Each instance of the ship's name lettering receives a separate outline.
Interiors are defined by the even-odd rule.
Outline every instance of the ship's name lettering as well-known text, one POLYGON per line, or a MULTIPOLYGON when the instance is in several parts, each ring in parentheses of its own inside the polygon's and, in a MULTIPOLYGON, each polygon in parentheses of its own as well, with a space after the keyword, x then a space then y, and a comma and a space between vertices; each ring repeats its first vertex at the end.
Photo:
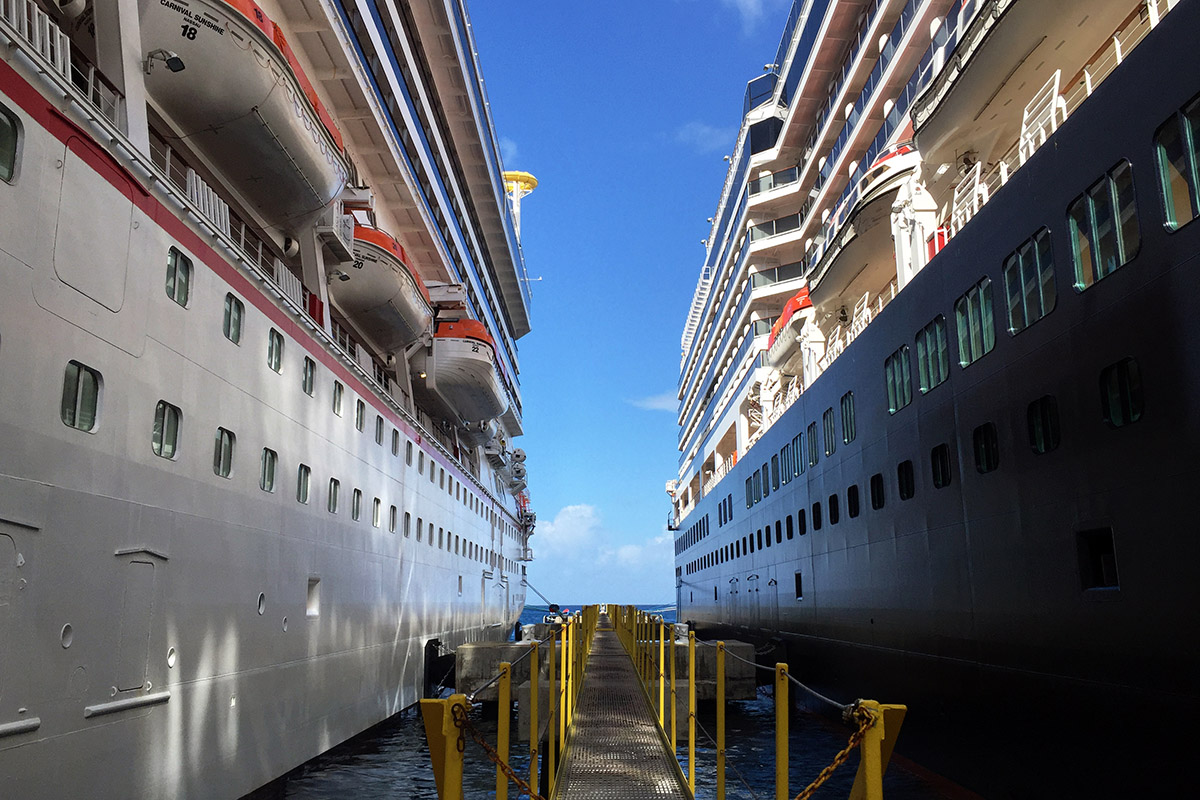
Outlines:
POLYGON ((171 0, 160 0, 160 5, 170 10, 178 12, 186 18, 193 24, 199 27, 207 28, 222 36, 224 35, 225 31, 224 27, 217 22, 203 15, 198 15, 186 7, 174 2, 171 0))

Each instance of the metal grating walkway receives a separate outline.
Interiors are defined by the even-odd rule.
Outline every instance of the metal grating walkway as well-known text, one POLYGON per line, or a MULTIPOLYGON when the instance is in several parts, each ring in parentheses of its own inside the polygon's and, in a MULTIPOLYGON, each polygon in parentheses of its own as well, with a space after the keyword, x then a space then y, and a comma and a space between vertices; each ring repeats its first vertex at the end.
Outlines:
POLYGON ((558 780, 557 800, 629 800, 669 798, 687 799, 689 794, 673 755, 660 736, 653 713, 640 686, 633 665, 606 618, 602 618, 586 667, 586 676, 576 708, 571 738, 558 780))

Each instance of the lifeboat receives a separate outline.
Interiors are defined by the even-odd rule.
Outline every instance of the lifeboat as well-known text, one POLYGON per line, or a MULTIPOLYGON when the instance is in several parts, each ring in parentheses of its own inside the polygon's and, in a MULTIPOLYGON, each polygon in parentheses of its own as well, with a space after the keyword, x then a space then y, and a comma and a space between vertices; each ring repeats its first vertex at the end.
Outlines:
POLYGON ((283 33, 252 0, 139 0, 141 37, 146 69, 145 88, 154 105, 163 111, 184 141, 206 158, 267 223, 283 233, 294 234, 309 225, 340 195, 348 176, 341 135, 300 66, 283 33))
POLYGON ((354 229, 354 259, 352 267, 330 283, 330 291, 340 310, 378 345, 388 352, 398 352, 419 338, 431 326, 433 315, 428 291, 401 245, 391 236, 381 230, 357 224, 354 229))
POLYGON ((420 354, 413 360, 414 390, 439 401, 470 430, 474 423, 496 419, 508 408, 507 396, 496 360, 494 342, 483 324, 475 320, 464 319, 437 323, 430 353, 421 358, 420 354))
POLYGON ((780 316, 772 327, 769 339, 766 361, 771 368, 780 369, 796 354, 798 338, 805 324, 814 319, 815 311, 807 287, 803 287, 786 303, 780 316))

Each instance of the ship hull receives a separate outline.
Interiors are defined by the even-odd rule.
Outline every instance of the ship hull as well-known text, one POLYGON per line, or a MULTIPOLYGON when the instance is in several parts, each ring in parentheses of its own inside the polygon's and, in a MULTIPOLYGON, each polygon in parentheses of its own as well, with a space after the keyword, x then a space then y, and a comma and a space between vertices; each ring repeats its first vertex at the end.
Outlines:
POLYGON ((1200 471, 1181 447, 1200 438, 1200 354, 1193 335, 1194 299, 1200 291, 1200 224, 1166 232, 1153 149, 1154 130, 1196 96, 1200 81, 1188 38, 1200 22, 1196 4, 1181 4, 1092 96, 886 308, 679 524, 687 532, 707 516, 709 533, 676 556, 679 614, 705 635, 777 642, 800 679, 845 703, 861 696, 910 706, 897 749, 988 797, 1118 796, 1185 787, 1184 760, 1197 742, 1185 722, 1200 709, 1200 587, 1193 576, 1200 554, 1190 502, 1200 471), (940 313, 952 327, 955 300, 986 274, 997 297, 995 350, 923 395, 914 388, 912 404, 889 415, 884 361, 940 313), (1123 158, 1134 166, 1141 249, 1130 262, 1085 291, 1074 290, 1065 210, 1071 202, 1123 158), (1043 226, 1053 235, 1057 306, 1015 337, 1004 330, 1002 261, 1043 226), (747 508, 745 483, 832 408, 853 391, 857 436, 820 448, 818 461, 747 508), (1100 373, 1128 356, 1136 359, 1146 384, 1146 413, 1133 423, 1116 428, 1103 420, 1100 373), (1045 395, 1057 398, 1062 445, 1041 455, 1031 448, 1027 409, 1045 395), (1109 535, 1117 568, 1114 585, 1090 586, 1091 541, 1109 535), (998 429, 999 466, 985 473, 977 468, 973 431, 989 422, 998 429), (931 451, 946 443, 951 453, 950 485, 935 487, 931 451), (912 499, 901 499, 898 474, 907 461, 914 467, 912 499), (872 476, 883 485, 883 507, 872 508, 872 476), (851 514, 848 487, 856 487, 859 509, 851 514), (718 525, 722 500, 734 518, 718 525))
POLYGON ((419 700, 425 673, 426 650, 506 637, 524 604, 511 498, 495 497, 327 339, 311 335, 312 321, 268 292, 260 275, 211 232, 203 234, 164 183, 144 182, 44 97, 37 73, 18 58, 0 64, 0 105, 20 126, 20 168, 14 181, 0 183, 0 386, 0 783, 11 797, 238 797, 419 700), (100 375, 95 425, 75 427, 64 420, 64 371, 76 362, 100 375), (161 456, 155 408, 163 401, 180 409, 178 449, 161 456), (183 303, 164 290, 165 267, 192 264, 183 303), (237 341, 222 333, 223 306, 231 296, 244 304, 237 341), (213 443, 222 428, 236 434, 229 470, 220 474, 213 443), (281 351, 278 369, 268 365, 276 335, 281 351), (275 453, 269 483, 263 476, 266 450, 275 453), (355 426, 355 402, 362 401, 366 425, 355 426))

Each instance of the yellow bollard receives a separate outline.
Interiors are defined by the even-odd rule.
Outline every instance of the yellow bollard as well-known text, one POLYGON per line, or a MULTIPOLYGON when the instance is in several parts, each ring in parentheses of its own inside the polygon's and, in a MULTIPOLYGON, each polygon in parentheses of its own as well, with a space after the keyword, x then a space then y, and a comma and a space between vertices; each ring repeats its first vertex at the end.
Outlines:
POLYGON ((658 723, 661 729, 665 723, 664 707, 665 695, 665 677, 664 673, 665 645, 665 625, 662 617, 658 617, 659 638, 658 667, 656 671, 657 675, 658 691, 658 723))
POLYGON ((548 657, 548 694, 549 710, 547 737, 548 741, 548 760, 547 767, 549 791, 553 792, 555 778, 558 717, 558 690, 556 676, 557 659, 556 648, 557 633, 552 633, 549 642, 550 647, 548 657))
POLYGON ((695 774, 696 770, 695 757, 696 702, 695 647, 695 631, 689 631, 689 649, 688 656, 689 660, 688 689, 689 713, 688 725, 689 741, 688 781, 690 794, 695 797, 695 774))
POLYGON ((717 716, 716 723, 717 730, 716 739, 716 796, 717 800, 725 800, 725 751, 726 747, 725 730, 725 645, 724 641, 718 641, 716 655, 716 712, 717 716))
POLYGON ((465 694, 455 694, 445 699, 421 699, 420 705, 433 767, 438 797, 442 800, 463 800, 463 753, 457 745, 461 731, 455 725, 452 708, 457 704, 467 707, 465 694))
POLYGON ((675 631, 672 625, 670 641, 670 735, 672 754, 677 753, 677 704, 675 650, 675 631))
POLYGON ((776 767, 775 774, 776 790, 775 794, 776 800, 789 800, 788 777, 788 697, 787 664, 777 662, 775 670, 775 705, 776 727, 776 767))
MULTIPOLYGON (((500 665, 500 678, 498 686, 498 716, 497 749, 500 760, 506 765, 509 760, 509 739, 511 716, 511 664, 503 661, 500 665)), ((496 800, 507 800, 508 779, 497 764, 496 775, 496 800)))
POLYGON ((907 709, 904 705, 882 705, 872 700, 864 700, 859 703, 871 712, 875 722, 866 732, 860 746, 861 752, 859 768, 850 795, 851 800, 883 800, 882 776, 888 764, 907 709))
POLYGON ((539 732, 538 683, 539 659, 538 642, 531 642, 529 693, 530 711, 530 735, 529 739, 530 751, 530 786, 536 787, 538 775, 539 732))

